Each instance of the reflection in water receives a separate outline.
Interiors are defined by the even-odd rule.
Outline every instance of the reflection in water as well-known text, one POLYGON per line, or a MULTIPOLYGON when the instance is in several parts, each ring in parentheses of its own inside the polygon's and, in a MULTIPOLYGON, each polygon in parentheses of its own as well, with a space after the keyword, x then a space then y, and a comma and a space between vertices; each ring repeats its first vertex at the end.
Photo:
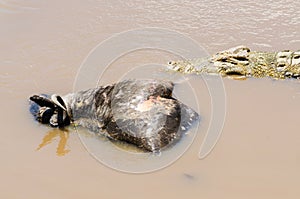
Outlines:
POLYGON ((44 137, 41 144, 40 143, 36 150, 39 150, 49 144, 53 142, 53 141, 56 137, 59 138, 59 142, 57 147, 56 154, 59 156, 63 156, 69 152, 71 151, 68 149, 66 149, 66 144, 69 137, 69 131, 65 129, 64 130, 60 129, 54 129, 50 131, 49 131, 44 137))

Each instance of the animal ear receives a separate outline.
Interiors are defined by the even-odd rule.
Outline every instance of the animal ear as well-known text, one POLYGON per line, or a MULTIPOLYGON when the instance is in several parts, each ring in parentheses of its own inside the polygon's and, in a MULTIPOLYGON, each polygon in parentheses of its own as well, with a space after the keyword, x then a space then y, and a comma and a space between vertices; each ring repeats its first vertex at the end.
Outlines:
POLYGON ((54 104, 66 111, 67 111, 66 108, 66 106, 62 98, 61 97, 61 96, 55 94, 51 96, 51 100, 52 100, 54 104))
POLYGON ((30 100, 34 102, 40 106, 42 107, 46 107, 45 106, 50 108, 54 108, 55 106, 55 105, 52 100, 49 99, 44 96, 38 95, 34 95, 30 97, 30 100))

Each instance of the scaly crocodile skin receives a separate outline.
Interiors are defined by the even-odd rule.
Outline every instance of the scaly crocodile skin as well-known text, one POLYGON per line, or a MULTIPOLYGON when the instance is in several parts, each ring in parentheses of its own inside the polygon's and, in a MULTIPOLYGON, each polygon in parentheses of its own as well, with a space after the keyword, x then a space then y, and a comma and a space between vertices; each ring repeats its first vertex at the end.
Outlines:
POLYGON ((190 60, 174 61, 169 62, 168 70, 179 72, 185 74, 200 74, 204 73, 213 74, 219 74, 223 76, 228 77, 235 79, 245 79, 249 77, 254 77, 258 78, 265 77, 270 77, 276 79, 280 79, 293 78, 300 79, 300 50, 296 51, 292 51, 286 50, 278 52, 263 52, 251 51, 248 47, 242 46, 238 46, 224 51, 219 52, 210 57, 190 60))

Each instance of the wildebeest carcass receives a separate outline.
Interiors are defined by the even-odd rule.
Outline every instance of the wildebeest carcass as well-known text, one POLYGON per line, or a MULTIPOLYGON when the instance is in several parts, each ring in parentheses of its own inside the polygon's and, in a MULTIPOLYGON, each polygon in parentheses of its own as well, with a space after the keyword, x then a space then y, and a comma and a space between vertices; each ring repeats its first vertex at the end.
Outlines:
POLYGON ((117 83, 60 96, 55 94, 50 96, 44 95, 34 95, 30 97, 31 103, 31 112, 38 121, 42 123, 61 128, 72 123, 86 127, 94 132, 103 134, 111 139, 125 141, 148 151, 157 151, 175 141, 179 139, 183 133, 187 131, 199 119, 199 115, 193 110, 176 99, 172 95, 174 84, 171 82, 159 80, 125 80, 117 83))

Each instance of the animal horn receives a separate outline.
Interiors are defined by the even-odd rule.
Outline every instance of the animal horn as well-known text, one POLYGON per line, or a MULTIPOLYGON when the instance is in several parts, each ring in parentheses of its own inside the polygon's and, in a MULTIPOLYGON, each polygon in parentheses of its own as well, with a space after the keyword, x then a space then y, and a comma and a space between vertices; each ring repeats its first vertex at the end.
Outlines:
POLYGON ((55 104, 53 103, 54 102, 44 96, 40 95, 34 95, 30 97, 30 100, 34 102, 40 106, 43 107, 45 106, 50 108, 54 108, 55 106, 55 104))
POLYGON ((66 106, 63 100, 59 95, 54 94, 51 96, 51 100, 54 101, 52 102, 64 110, 67 111, 66 108, 66 106))

